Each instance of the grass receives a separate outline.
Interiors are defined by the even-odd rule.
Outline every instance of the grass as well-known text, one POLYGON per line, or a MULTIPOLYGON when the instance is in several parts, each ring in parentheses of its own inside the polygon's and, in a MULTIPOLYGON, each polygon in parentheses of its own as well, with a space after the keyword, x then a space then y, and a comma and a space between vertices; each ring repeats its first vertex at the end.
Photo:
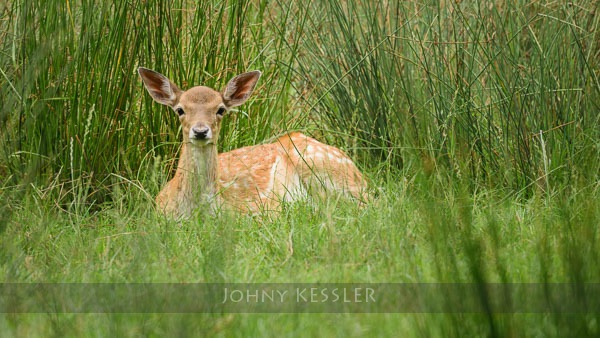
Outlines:
MULTIPOLYGON (((123 1, 36 2, 22 0, 0 5, 0 277, 3 282, 98 282, 117 283, 200 282, 258 282, 529 283, 599 283, 600 186, 600 107, 598 6, 592 2, 500 2, 491 7, 482 3, 360 2, 323 1, 307 4, 272 1, 173 2, 123 1), (282 214, 260 219, 232 214, 173 223, 155 212, 153 198, 174 170, 181 135, 175 114, 151 101, 135 71, 141 65, 164 73, 184 88, 197 84, 221 87, 235 74, 255 68, 264 72, 253 98, 223 124, 221 152, 264 141, 289 130, 301 130, 349 152, 369 178, 378 197, 363 209, 341 199, 288 206, 282 214)), ((442 314, 56 314, 5 314, 0 319, 2 336, 154 336, 177 335, 260 336, 285 335, 333 336, 392 335, 402 332, 410 336, 596 336, 599 330, 597 313, 467 314, 450 312, 442 314)))
MULTIPOLYGON (((316 214, 309 205, 298 205, 273 221, 264 222, 242 217, 191 221, 180 225, 170 223, 155 214, 150 202, 143 203, 134 210, 111 208, 82 219, 50 210, 34 212, 15 219, 3 236, 3 252, 7 255, 2 272, 4 281, 87 282, 401 282, 473 282, 479 276, 488 282, 573 282, 598 280, 597 229, 590 226, 599 222, 598 194, 581 193, 581 201, 533 200, 523 204, 484 195, 470 196, 461 195, 441 197, 426 184, 389 184, 385 187, 392 191, 375 204, 362 210, 342 201, 321 206, 316 214)), ((213 330, 223 330, 222 334, 262 335, 303 333, 308 335, 370 333, 387 335, 398 330, 415 335, 491 335, 490 320, 483 315, 443 314, 372 314, 368 315, 332 314, 263 315, 257 314, 188 315, 180 314, 130 315, 37 314, 33 315, 8 315, 3 325, 5 332, 20 335, 29 332, 36 334, 84 335, 93 332, 98 335, 125 334, 159 335, 174 330, 188 330, 188 334, 209 333, 213 330), (316 323, 337 323, 336 329, 316 323)), ((499 336, 512 332, 527 335, 569 332, 579 336, 592 335, 596 332, 595 317, 540 314, 520 315, 497 315, 491 320, 499 336)))

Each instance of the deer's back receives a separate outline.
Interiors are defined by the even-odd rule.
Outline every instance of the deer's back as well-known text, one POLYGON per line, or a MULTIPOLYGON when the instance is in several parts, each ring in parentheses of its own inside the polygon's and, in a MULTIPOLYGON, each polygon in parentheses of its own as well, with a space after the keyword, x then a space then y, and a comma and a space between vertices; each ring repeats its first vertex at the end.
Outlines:
POLYGON ((360 200, 365 199, 366 184, 360 172, 347 155, 337 148, 322 143, 301 133, 296 132, 284 135, 272 143, 241 148, 225 153, 219 154, 219 193, 224 203, 237 209, 255 212, 261 210, 273 210, 278 208, 281 201, 291 202, 306 198, 309 194, 335 191, 348 194, 360 200))

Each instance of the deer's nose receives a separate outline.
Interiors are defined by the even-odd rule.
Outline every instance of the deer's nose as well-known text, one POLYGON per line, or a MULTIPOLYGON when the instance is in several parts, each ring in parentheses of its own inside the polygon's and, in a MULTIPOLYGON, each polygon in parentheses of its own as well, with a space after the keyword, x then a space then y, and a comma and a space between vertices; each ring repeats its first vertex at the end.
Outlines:
POLYGON ((192 130, 193 134, 195 138, 201 140, 206 139, 209 132, 209 128, 207 127, 193 127, 192 130))

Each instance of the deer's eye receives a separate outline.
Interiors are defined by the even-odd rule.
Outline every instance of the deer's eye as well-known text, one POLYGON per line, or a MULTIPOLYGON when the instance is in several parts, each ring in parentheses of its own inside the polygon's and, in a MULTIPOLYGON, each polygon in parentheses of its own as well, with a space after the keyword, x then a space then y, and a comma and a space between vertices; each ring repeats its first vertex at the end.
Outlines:
POLYGON ((223 116, 225 114, 226 110, 225 108, 221 107, 220 107, 217 112, 216 114, 219 116, 223 116))
POLYGON ((176 112, 180 117, 184 115, 185 113, 183 109, 182 108, 178 108, 177 107, 176 112))

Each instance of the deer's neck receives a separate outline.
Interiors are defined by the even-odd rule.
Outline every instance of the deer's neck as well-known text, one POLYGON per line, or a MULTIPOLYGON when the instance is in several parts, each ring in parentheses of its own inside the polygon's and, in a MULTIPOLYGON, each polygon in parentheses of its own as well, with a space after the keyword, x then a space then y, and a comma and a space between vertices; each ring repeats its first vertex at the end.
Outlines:
POLYGON ((215 196, 217 191, 218 173, 218 155, 216 145, 212 144, 200 147, 184 143, 182 149, 176 175, 180 175, 181 181, 180 199, 186 206, 187 211, 192 212, 202 205, 213 206, 215 202, 215 196))

